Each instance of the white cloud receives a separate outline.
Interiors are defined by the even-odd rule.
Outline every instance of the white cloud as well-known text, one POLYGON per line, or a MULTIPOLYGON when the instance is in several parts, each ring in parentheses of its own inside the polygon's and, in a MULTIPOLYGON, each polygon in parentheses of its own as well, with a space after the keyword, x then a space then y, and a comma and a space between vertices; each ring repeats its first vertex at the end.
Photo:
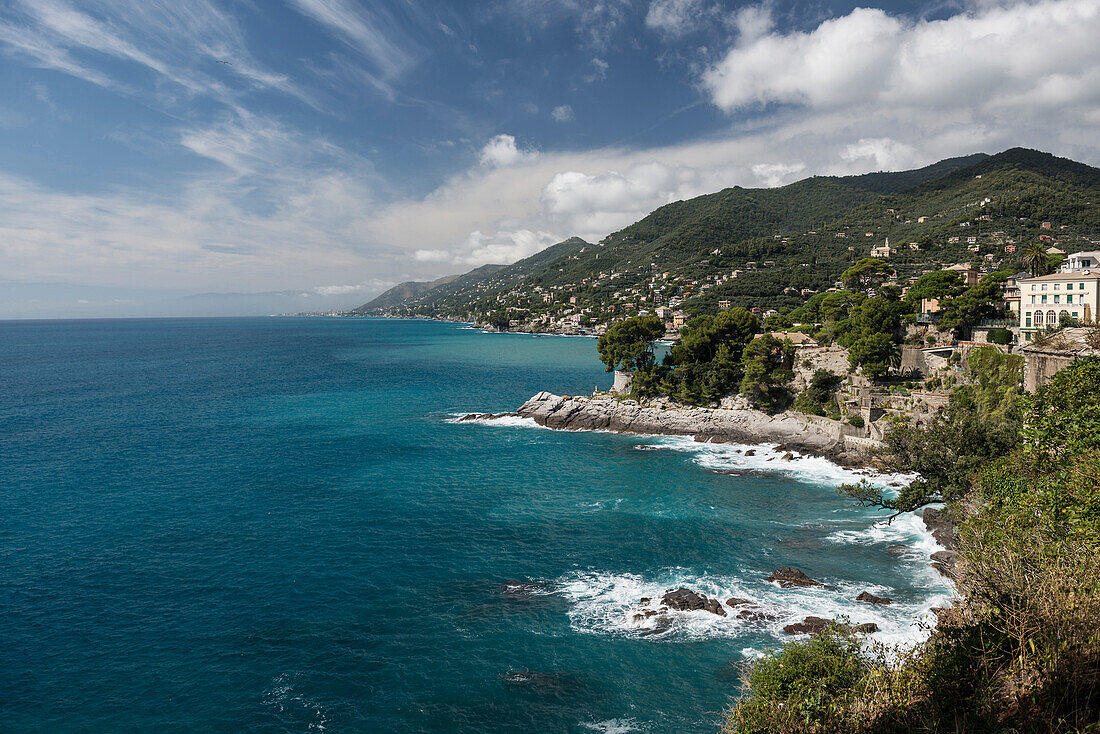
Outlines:
POLYGON ((446 262, 451 260, 451 253, 445 250, 437 249, 426 250, 421 248, 413 253, 414 257, 417 262, 446 262))
POLYGON ((508 264, 536 253, 562 239, 559 235, 547 232, 519 229, 508 231, 500 231, 490 235, 485 235, 476 230, 469 235, 463 246, 453 258, 454 262, 466 265, 478 265, 489 263, 508 264))
POLYGON ((515 137, 507 134, 500 134, 493 137, 482 149, 480 156, 480 162, 482 166, 492 168, 512 166, 522 164, 533 160, 538 157, 535 151, 521 149, 517 146, 515 137))
POLYGON ((863 138, 855 143, 847 145, 840 154, 844 160, 860 165, 870 170, 900 170, 918 165, 921 158, 920 153, 913 147, 889 138, 863 138))
POLYGON ((716 105, 729 112, 771 103, 795 104, 813 109, 837 109, 852 105, 895 106, 920 108, 993 110, 1029 99, 1040 106, 1044 97, 1063 103, 1096 103, 1100 88, 1100 5, 1093 0, 1041 0, 1037 2, 991 7, 941 20, 906 20, 877 9, 859 8, 844 16, 825 21, 812 31, 746 36, 702 79, 716 105))
POLYGON ((706 11, 703 0, 653 0, 648 9, 645 20, 648 27, 674 38, 682 36, 695 30, 701 21, 701 17, 706 11))
POLYGON ((569 122, 575 120, 575 113, 571 106, 567 105, 560 105, 553 108, 551 115, 552 119, 558 122, 569 122))
MULTIPOLYGON (((313 289, 314 294, 322 296, 337 296, 358 293, 371 293, 381 291, 396 285, 395 281, 380 279, 370 279, 361 283, 346 285, 338 285, 318 286, 313 289)), ((304 292, 302 296, 308 296, 304 292)))
POLYGON ((590 83, 605 79, 609 68, 609 63, 605 60, 595 56, 589 63, 592 67, 592 71, 584 76, 584 81, 590 83))
POLYGON ((367 58, 389 78, 399 75, 412 64, 412 57, 404 45, 397 45, 392 39, 393 24, 385 24, 385 31, 382 23, 365 9, 344 0, 289 0, 300 12, 326 27, 346 43, 367 58))

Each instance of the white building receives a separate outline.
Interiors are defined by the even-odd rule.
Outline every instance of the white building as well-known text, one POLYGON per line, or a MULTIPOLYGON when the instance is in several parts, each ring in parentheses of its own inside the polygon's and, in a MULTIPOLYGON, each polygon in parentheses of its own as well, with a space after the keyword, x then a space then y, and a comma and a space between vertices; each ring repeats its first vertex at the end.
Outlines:
POLYGON ((1019 280, 1020 298, 1020 329, 1026 341, 1031 341, 1034 332, 1057 326, 1064 321, 1071 320, 1086 324, 1094 323, 1100 310, 1100 274, 1093 270, 1087 271, 1083 269, 1075 272, 1066 272, 1019 280))
POLYGON ((1100 251, 1087 251, 1070 254, 1060 268, 1061 273, 1089 271, 1095 269, 1100 270, 1100 251))

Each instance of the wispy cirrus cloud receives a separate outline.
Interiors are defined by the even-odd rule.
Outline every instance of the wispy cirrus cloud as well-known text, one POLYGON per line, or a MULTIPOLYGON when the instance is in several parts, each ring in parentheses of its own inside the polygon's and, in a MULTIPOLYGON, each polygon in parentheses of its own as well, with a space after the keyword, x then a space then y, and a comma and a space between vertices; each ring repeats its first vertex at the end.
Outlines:
POLYGON ((392 40, 396 32, 396 25, 392 17, 380 17, 381 11, 377 8, 370 10, 343 0, 290 0, 291 4, 300 12, 323 26, 350 47, 371 62, 384 78, 393 79, 410 67, 415 58, 409 49, 412 42, 406 36, 400 45, 392 40))
POLYGON ((164 95, 155 89, 152 95, 142 91, 133 77, 124 78, 102 58, 107 57, 137 65, 183 91, 188 97, 207 96, 228 105, 239 106, 242 93, 227 77, 252 87, 278 91, 318 108, 315 95, 283 74, 271 71, 252 58, 237 20, 209 0, 171 2, 164 0, 90 0, 78 6, 64 0, 14 0, 0 11, 0 43, 7 52, 43 68, 56 70, 117 92, 153 99, 164 95))

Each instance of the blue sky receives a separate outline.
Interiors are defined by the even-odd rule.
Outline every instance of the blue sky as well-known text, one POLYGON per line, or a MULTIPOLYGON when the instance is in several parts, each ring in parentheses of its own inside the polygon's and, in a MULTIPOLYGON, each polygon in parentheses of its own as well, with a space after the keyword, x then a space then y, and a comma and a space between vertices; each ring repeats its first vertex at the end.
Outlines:
POLYGON ((677 0, 1 0, 0 22, 0 318, 296 310, 355 305, 396 282, 463 271, 486 262, 510 262, 571 235, 599 238, 666 202, 731 186, 779 185, 813 174, 908 168, 953 155, 1025 145, 1100 164, 1100 3, 1090 0, 895 3, 868 8, 840 2, 677 0), (245 297, 195 298, 204 293, 265 294, 245 297))

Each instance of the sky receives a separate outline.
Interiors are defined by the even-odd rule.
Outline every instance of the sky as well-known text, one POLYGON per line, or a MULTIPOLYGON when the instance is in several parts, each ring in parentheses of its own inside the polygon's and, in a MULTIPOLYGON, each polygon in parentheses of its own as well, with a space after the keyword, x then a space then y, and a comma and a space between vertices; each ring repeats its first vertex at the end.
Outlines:
POLYGON ((908 169, 953 156, 1025 145, 1100 166, 1100 3, 1096 0, 942 0, 862 6, 834 0, 742 2, 723 0, 0 0, 0 318, 267 313, 353 307, 400 281, 430 279, 490 262, 509 263, 573 235, 596 241, 663 204, 731 186, 776 186, 813 175, 908 169))

